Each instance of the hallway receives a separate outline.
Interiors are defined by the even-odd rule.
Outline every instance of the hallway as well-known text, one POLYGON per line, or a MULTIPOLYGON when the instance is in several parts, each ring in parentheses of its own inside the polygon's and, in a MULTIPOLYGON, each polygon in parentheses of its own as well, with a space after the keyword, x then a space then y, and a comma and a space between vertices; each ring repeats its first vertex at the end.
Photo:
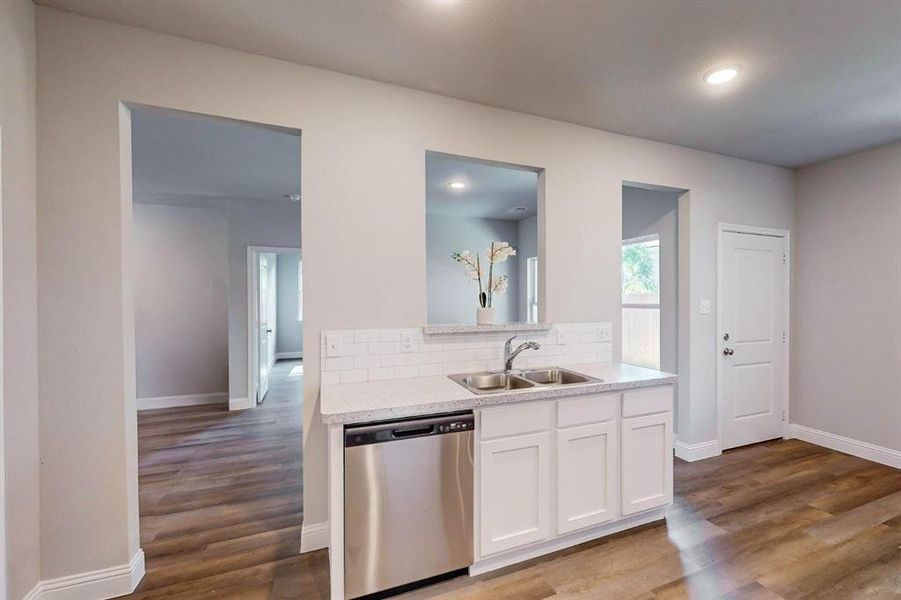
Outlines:
POLYGON ((138 414, 141 544, 146 556, 146 575, 132 598, 176 597, 181 598, 277 598, 296 593, 301 573, 299 551, 302 520, 302 402, 303 363, 298 360, 278 361, 271 371, 270 387, 265 402, 253 410, 231 413, 222 406, 202 406, 144 411, 138 414))

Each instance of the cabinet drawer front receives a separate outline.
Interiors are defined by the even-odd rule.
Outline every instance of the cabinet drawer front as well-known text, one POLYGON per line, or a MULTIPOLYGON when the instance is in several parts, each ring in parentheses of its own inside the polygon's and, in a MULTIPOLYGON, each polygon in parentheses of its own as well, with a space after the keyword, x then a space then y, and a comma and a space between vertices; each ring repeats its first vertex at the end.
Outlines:
POLYGON ((620 393, 610 393, 606 394, 595 394, 580 396, 559 401, 557 407, 557 426, 563 428, 567 427, 612 421, 616 419, 620 397, 620 393))
POLYGON ((514 404, 485 408, 480 410, 480 439, 488 439, 518 435, 549 430, 553 424, 553 403, 545 401, 530 403, 514 404))
POLYGON ((668 412, 673 410, 673 397, 672 386, 668 385, 667 386, 655 387, 624 392, 623 395, 623 408, 622 417, 630 417, 655 413, 668 412))

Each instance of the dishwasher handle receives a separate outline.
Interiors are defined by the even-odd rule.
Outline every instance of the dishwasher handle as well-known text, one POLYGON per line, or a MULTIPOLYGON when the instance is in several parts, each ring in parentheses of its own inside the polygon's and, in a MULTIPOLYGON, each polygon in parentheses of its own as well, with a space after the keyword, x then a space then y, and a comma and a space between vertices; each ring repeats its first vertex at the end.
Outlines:
POLYGON ((399 439, 429 435, 435 433, 436 429, 436 424, 429 424, 427 425, 417 425, 406 427, 402 427, 396 428, 391 431, 392 437, 399 439))
POLYGON ((474 430, 474 417, 472 412, 467 412, 427 417, 422 417, 396 421, 345 427, 344 436, 344 446, 349 447, 399 441, 427 436, 451 434, 474 430))

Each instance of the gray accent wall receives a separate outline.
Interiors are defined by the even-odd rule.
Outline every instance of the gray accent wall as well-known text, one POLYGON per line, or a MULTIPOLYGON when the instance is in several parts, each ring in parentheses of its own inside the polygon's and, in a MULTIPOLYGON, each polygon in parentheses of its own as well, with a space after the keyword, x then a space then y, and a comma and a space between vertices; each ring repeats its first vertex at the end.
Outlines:
MULTIPOLYGON (((467 276, 464 266, 452 259, 452 253, 466 250, 479 254, 484 262, 485 252, 493 241, 506 241, 515 246, 518 242, 518 229, 516 221, 493 219, 455 217, 429 214, 427 218, 427 267, 428 319, 429 324, 475 324, 478 305, 478 283, 467 276)), ((498 323, 519 321, 518 292, 518 257, 514 256, 495 266, 495 275, 508 275, 509 281, 506 293, 494 297, 493 301, 498 323)))
POLYGON ((790 418, 791 423, 901 451, 901 233, 901 142, 802 168, 797 175, 796 219, 793 255, 790 418))
POLYGON ((287 253, 283 252, 277 254, 277 310, 276 353, 302 353, 303 347, 303 323, 298 320, 299 280, 298 264, 300 259, 300 254, 296 252, 287 253))
MULTIPOLYGON (((517 222, 517 237, 518 249, 516 258, 517 262, 518 297, 518 321, 528 321, 528 280, 527 276, 528 258, 538 256, 538 223, 537 214, 517 222)), ((539 280, 539 288, 541 283, 539 280)))
POLYGON ((137 398, 145 398, 228 392, 228 266, 227 255, 229 230, 226 210, 144 204, 135 204, 134 209, 134 229, 136 372, 137 398))

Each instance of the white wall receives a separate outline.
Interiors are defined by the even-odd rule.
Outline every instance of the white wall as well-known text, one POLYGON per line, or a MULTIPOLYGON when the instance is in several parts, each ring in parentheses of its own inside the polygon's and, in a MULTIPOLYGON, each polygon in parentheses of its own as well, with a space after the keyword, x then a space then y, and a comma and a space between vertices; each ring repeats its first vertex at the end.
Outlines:
MULTIPOLYGON (((468 277, 463 266, 451 258, 453 253, 469 250, 480 255, 484 265, 486 251, 493 241, 508 241, 513 247, 517 245, 518 233, 517 222, 508 220, 454 217, 430 214, 426 216, 428 312, 428 324, 475 324, 479 290, 478 283, 468 277)), ((495 266, 495 276, 506 275, 510 278, 507 292, 493 298, 492 305, 495 309, 498 324, 518 321, 518 304, 517 300, 518 284, 517 257, 511 257, 495 266)), ((487 265, 483 282, 487 286, 487 265)))
POLYGON ((797 175, 796 227, 793 258, 792 319, 791 423, 901 451, 901 233, 901 142, 802 168, 797 175))
POLYGON ((277 254, 277 291, 278 295, 277 318, 277 353, 292 353, 303 352, 303 324, 298 321, 298 296, 300 283, 298 279, 298 264, 300 256, 297 252, 287 253, 282 252, 277 254))
POLYGON ((715 439, 715 317, 696 314, 699 298, 715 298, 715 245, 718 220, 791 229, 793 221, 793 174, 787 170, 478 105, 90 19, 39 6, 38 138, 42 176, 39 183, 41 388, 42 512, 44 574, 49 578, 123 563, 137 547, 136 469, 130 455, 136 443, 128 414, 133 408, 128 385, 129 311, 122 270, 124 241, 130 239, 130 191, 122 179, 120 138, 129 135, 119 124, 117 105, 120 99, 296 128, 303 130, 303 236, 305 268, 304 509, 307 524, 327 519, 325 431, 318 414, 319 336, 324 329, 415 327, 426 322, 425 150, 544 168, 545 318, 555 322, 611 321, 618 340, 620 299, 621 189, 624 179, 690 190, 691 335, 690 396, 679 438, 689 444, 715 439), (87 429, 108 435, 83 436, 87 429))
POLYGON ((654 234, 658 235, 660 244, 660 299, 661 303, 660 326, 660 368, 668 372, 678 372, 678 215, 679 193, 654 190, 623 186, 623 227, 622 236, 624 240, 654 234))
POLYGON ((227 297, 228 275, 228 225, 225 209, 196 208, 145 204, 135 204, 134 209, 135 317, 137 398, 220 393, 228 391, 228 314, 227 297))
POLYGON ((0 381, 0 426, 4 448, 2 470, 5 476, 5 505, 0 499, 0 510, 5 511, 5 552, 0 542, 0 558, 7 558, 5 573, 0 573, 0 585, 5 585, 10 599, 22 598, 37 582, 39 577, 39 482, 38 411, 36 226, 35 153, 35 9, 30 0, 0 0, 0 131, 2 163, 0 167, 2 216, 0 243, 2 260, 2 309, 0 316, 2 377, 0 381))

